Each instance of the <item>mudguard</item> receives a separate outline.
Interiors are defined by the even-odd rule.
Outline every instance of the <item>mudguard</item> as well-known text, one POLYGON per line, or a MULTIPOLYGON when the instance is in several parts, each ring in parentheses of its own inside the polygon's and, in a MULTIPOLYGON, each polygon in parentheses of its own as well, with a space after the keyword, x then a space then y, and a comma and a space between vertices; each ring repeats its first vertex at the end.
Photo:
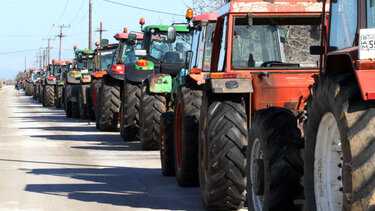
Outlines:
POLYGON ((107 75, 108 75, 115 79, 120 80, 124 80, 125 79, 125 75, 119 74, 114 73, 112 70, 107 70, 107 75))
POLYGON ((80 84, 80 80, 81 74, 77 75, 73 75, 69 72, 66 76, 66 79, 69 84, 80 84))
POLYGON ((148 76, 149 88, 150 92, 153 93, 171 93, 172 91, 172 77, 168 74, 154 74, 148 76))
POLYGON ((55 77, 47 77, 46 79, 46 83, 49 85, 57 85, 57 82, 55 77))

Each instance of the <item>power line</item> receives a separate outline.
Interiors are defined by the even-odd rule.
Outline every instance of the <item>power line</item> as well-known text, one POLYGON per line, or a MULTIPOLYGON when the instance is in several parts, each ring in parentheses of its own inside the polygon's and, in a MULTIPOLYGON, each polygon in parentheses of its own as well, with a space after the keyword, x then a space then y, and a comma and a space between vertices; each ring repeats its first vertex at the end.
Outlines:
POLYGON ((71 0, 67 0, 67 2, 65 6, 61 15, 56 23, 58 23, 62 18, 65 13, 67 7, 70 1, 71 0))
POLYGON ((34 49, 24 50, 15 51, 1 52, 0 51, 0 55, 7 54, 20 53, 24 52, 28 52, 38 50, 40 49, 38 48, 34 49))
POLYGON ((76 18, 81 11, 82 8, 84 4, 85 0, 82 0, 82 2, 79 9, 76 14, 71 21, 69 25, 72 25, 73 21, 77 19, 76 18))
POLYGON ((183 15, 177 14, 166 12, 160 11, 144 8, 134 6, 121 3, 109 0, 102 0, 104 1, 115 4, 123 6, 132 8, 146 11, 158 13, 163 14, 177 16, 186 17, 183 15))

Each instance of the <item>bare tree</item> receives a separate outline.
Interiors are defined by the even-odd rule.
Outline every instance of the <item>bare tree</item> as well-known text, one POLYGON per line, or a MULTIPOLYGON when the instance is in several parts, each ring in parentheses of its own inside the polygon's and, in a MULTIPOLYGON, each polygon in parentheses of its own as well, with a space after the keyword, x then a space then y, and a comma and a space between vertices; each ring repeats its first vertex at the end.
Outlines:
POLYGON ((196 14, 200 14, 208 12, 214 12, 218 11, 219 8, 227 2, 229 1, 227 0, 189 0, 190 2, 186 4, 186 6, 193 9, 196 14))

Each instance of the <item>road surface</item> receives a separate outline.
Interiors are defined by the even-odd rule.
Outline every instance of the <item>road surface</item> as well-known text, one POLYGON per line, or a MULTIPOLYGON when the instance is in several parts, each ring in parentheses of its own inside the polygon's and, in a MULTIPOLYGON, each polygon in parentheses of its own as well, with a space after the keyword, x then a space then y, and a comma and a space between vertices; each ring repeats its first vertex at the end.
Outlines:
POLYGON ((177 185, 175 177, 165 177, 161 175, 159 155, 159 151, 141 151, 140 147, 138 142, 123 142, 118 132, 101 132, 95 129, 95 123, 89 125, 88 121, 66 118, 64 111, 54 108, 43 108, 40 103, 27 96, 16 96, 12 85, 0 89, 0 210, 143 210, 203 210, 199 188, 183 188, 177 185))

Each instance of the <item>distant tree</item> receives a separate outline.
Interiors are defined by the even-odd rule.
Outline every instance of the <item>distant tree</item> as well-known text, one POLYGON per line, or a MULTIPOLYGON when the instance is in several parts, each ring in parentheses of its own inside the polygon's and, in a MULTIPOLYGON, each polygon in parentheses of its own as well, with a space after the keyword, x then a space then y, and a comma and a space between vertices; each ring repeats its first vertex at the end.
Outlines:
POLYGON ((195 13, 196 14, 200 14, 208 12, 213 12, 218 11, 219 8, 227 2, 229 1, 227 0, 188 0, 190 1, 186 6, 193 9, 195 13))

